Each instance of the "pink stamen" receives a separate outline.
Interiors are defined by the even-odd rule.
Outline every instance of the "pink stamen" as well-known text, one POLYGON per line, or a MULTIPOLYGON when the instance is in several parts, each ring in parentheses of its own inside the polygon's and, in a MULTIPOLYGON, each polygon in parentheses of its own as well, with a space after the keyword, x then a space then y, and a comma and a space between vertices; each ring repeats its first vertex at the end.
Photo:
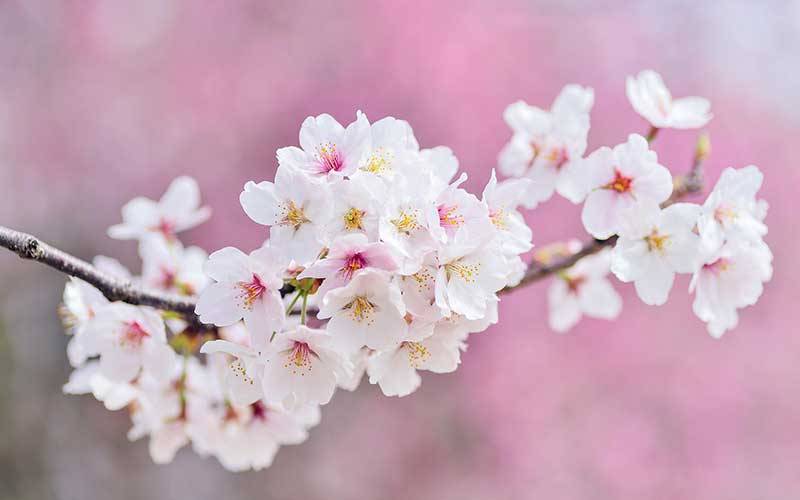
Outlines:
POLYGON ((171 240, 175 238, 175 224, 167 219, 162 218, 157 226, 150 229, 157 231, 163 234, 165 238, 171 240))
POLYGON ((367 261, 361 253, 355 253, 346 258, 344 265, 339 272, 346 280, 350 280, 356 272, 366 267, 367 267, 367 261))
POLYGON ((720 258, 715 261, 711 263, 703 265, 703 269, 712 273, 717 276, 718 276, 729 268, 731 264, 730 260, 724 258, 720 258))
POLYGON ((267 288, 257 275, 253 274, 253 278, 251 282, 240 282, 239 287, 241 291, 238 297, 242 300, 244 307, 251 310, 255 302, 262 297, 267 290, 267 288))
POLYGON ((609 183, 603 187, 607 189, 613 190, 619 193, 625 193, 630 191, 633 179, 630 177, 624 175, 619 169, 615 169, 615 178, 609 183))
POLYGON ((336 171, 337 172, 342 170, 344 166, 344 157, 336 147, 335 145, 324 145, 318 149, 318 162, 320 173, 324 173, 326 174, 332 171, 336 171))
MULTIPOLYGON (((313 366, 312 364, 314 359, 318 357, 316 353, 305 342, 295 341, 291 350, 289 350, 284 367, 292 370, 293 374, 298 374, 298 372, 311 371, 313 366)), ((304 377, 304 372, 299 374, 304 377)))
POLYGON ((151 336, 149 335, 138 322, 134 321, 127 324, 127 327, 123 333, 121 341, 122 344, 128 346, 137 347, 141 345, 144 340, 151 336))

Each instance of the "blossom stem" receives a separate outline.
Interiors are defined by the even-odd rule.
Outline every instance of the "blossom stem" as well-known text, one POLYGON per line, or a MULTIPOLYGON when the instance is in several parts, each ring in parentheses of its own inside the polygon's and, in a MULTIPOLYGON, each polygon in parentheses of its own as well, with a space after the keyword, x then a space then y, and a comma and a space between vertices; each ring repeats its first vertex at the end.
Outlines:
POLYGON ((651 126, 646 136, 647 143, 651 143, 656 137, 657 136, 660 129, 658 127, 652 126, 651 126))
POLYGON ((302 299, 301 314, 300 312, 301 317, 302 318, 300 318, 302 326, 306 324, 307 305, 308 294, 305 290, 302 293, 303 301, 302 299))

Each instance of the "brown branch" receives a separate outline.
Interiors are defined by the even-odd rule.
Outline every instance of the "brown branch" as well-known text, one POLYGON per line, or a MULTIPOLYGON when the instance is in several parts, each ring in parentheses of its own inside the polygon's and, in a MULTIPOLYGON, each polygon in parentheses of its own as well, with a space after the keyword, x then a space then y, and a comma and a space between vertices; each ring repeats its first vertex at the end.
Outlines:
POLYGON ((194 310, 196 305, 194 299, 138 287, 128 280, 117 278, 101 271, 87 262, 54 247, 29 234, 0 226, 0 247, 4 247, 14 252, 22 258, 42 263, 71 276, 78 278, 92 285, 111 301, 122 301, 130 304, 151 306, 160 309, 180 313, 193 322, 195 317, 194 310))
MULTIPOLYGON (((502 289, 499 293, 504 294, 533 283, 571 267, 584 257, 597 253, 604 248, 614 246, 618 237, 613 236, 605 240, 594 239, 584 243, 578 252, 560 258, 545 264, 534 262, 530 265, 520 282, 516 285, 502 289)), ((700 192, 703 188, 703 163, 710 152, 710 144, 708 136, 704 134, 699 137, 695 151, 691 167, 686 174, 675 178, 673 192, 668 200, 661 205, 665 207, 677 202, 688 195, 700 192)), ((655 133, 651 131, 650 135, 655 137, 655 133)))

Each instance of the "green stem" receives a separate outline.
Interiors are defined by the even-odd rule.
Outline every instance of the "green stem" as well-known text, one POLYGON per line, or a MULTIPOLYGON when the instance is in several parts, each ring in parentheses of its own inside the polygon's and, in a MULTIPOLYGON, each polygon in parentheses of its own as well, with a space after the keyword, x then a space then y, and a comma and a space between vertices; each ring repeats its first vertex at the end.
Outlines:
POLYGON ((303 295, 303 298, 301 310, 301 324, 305 325, 306 323, 307 301, 308 297, 308 293, 304 291, 303 295))
POLYGON ((287 315, 290 314, 293 308, 300 297, 303 293, 303 289, 302 291, 301 289, 297 291, 297 293, 288 306, 285 311, 287 315))

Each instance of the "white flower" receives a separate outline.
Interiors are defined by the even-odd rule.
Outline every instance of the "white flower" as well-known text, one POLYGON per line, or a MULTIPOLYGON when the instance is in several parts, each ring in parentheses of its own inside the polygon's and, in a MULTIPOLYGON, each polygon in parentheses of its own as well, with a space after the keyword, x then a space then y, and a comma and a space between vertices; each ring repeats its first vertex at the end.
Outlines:
POLYGON ((134 198, 122 208, 123 223, 110 227, 108 231, 109 236, 116 239, 138 239, 150 233, 160 233, 168 239, 174 239, 177 233, 192 228, 206 221, 212 213, 208 207, 200 207, 200 194, 196 181, 192 178, 183 176, 175 179, 158 202, 142 197, 134 198))
POLYGON ((627 142, 616 146, 612 149, 603 147, 594 152, 583 161, 579 169, 583 192, 587 194, 582 213, 582 219, 585 229, 595 238, 606 239, 618 232, 623 214, 638 203, 651 203, 660 204, 668 199, 673 189, 672 178, 669 170, 657 163, 657 154, 650 150, 647 141, 637 134, 631 134, 627 142))
POLYGON ((277 152, 280 167, 290 167, 304 171, 311 175, 322 177, 339 177, 349 175, 356 171, 370 146, 370 125, 365 115, 358 111, 356 120, 345 128, 327 113, 314 117, 308 117, 301 126, 299 140, 301 148, 293 147, 280 148, 277 152))
POLYGON ((397 281, 402 292, 403 300, 408 311, 413 315, 430 321, 434 321, 442 317, 443 313, 436 301, 436 277, 438 273, 438 264, 434 252, 428 254, 420 267, 412 274, 398 276, 397 281))
POLYGON ((487 241, 495 235, 495 230, 490 219, 487 206, 473 195, 458 187, 468 178, 464 172, 459 179, 447 187, 437 198, 434 204, 436 210, 428 212, 430 218, 428 226, 435 239, 442 243, 450 241, 460 232, 468 232, 471 237, 487 241))
POLYGON ((439 265, 436 276, 435 293, 436 303, 446 315, 453 313, 461 314, 470 319, 479 319, 485 315, 489 304, 495 297, 497 292, 507 284, 507 273, 506 260, 495 244, 476 248, 470 236, 465 234, 464 241, 457 241, 439 250, 439 265))
POLYGON ((325 241, 329 242, 344 234, 362 233, 371 241, 376 241, 378 237, 378 222, 381 211, 380 210, 384 194, 384 186, 380 184, 371 186, 367 184, 366 176, 360 176, 330 184, 332 204, 331 208, 331 215, 324 226, 325 241))
POLYGON ((419 145, 408 122, 391 117, 386 117, 372 124, 370 128, 371 140, 369 149, 360 167, 358 175, 369 174, 385 179, 390 180, 398 173, 408 168, 409 164, 414 163, 419 151, 419 145))
POLYGON ((295 329, 277 334, 265 355, 266 364, 262 384, 265 398, 268 402, 281 405, 290 410, 306 403, 325 404, 329 402, 336 387, 338 379, 348 379, 352 371, 352 363, 332 347, 332 336, 324 330, 312 329, 299 324, 295 329))
POLYGON ((248 255, 233 247, 227 247, 211 254, 205 266, 205 271, 215 282, 205 288, 199 298, 195 311, 201 321, 219 326, 229 326, 243 319, 250 332, 268 335, 281 328, 285 317, 284 305, 281 299, 280 290, 283 285, 282 275, 284 268, 271 247, 262 247, 248 255))
POLYGON ((418 325, 412 324, 405 339, 393 349, 372 353, 367 362, 367 371, 370 383, 379 385, 385 396, 405 396, 416 390, 422 382, 417 370, 426 370, 438 373, 446 373, 454 371, 460 362, 460 351, 463 346, 463 338, 453 335, 451 331, 435 332, 430 323, 418 325))
POLYGON ((532 247, 532 232, 517 209, 522 200, 531 181, 527 179, 513 179, 498 183, 493 169, 490 179, 484 189, 482 201, 488 206, 488 213, 491 221, 497 229, 500 236, 500 243, 503 251, 514 255, 528 252, 532 247))
POLYGON ((100 372, 112 382, 127 382, 133 380, 142 369, 158 380, 168 377, 174 364, 175 354, 166 342, 166 335, 163 321, 156 311, 147 307, 139 307, 123 303, 113 303, 100 309, 87 326, 85 334, 88 355, 100 355, 100 372))
POLYGON ((712 252, 718 249, 727 238, 758 241, 768 232, 763 220, 766 214, 767 206, 765 201, 755 199, 763 180, 763 175, 757 167, 752 165, 739 169, 727 168, 723 172, 719 180, 703 205, 703 212, 698 222, 698 229, 706 247, 712 252))
POLYGON ((738 316, 737 309, 755 304, 763 290, 763 283, 770 280, 772 275, 772 255, 767 245, 762 242, 755 243, 738 240, 728 242, 710 258, 706 262, 693 276, 690 286, 690 292, 696 293, 693 308, 695 314, 702 320, 708 323, 708 331, 713 337, 718 338, 738 324, 738 316))
POLYGON ((549 199, 555 190, 572 201, 577 202, 572 183, 572 163, 582 157, 586 149, 590 121, 589 116, 594 97, 592 89, 574 85, 567 85, 555 100, 549 112, 519 101, 505 109, 504 118, 515 134, 499 155, 499 168, 505 175, 530 178, 531 182, 528 186, 523 202, 527 208, 534 208, 537 204, 549 199))
POLYGON ((250 405, 263 397, 261 381, 263 375, 265 361, 261 358, 261 354, 251 347, 224 340, 214 340, 203 343, 200 352, 208 355, 223 353, 232 357, 224 363, 222 379, 222 389, 228 399, 238 405, 250 405))
POLYGON ((347 353, 353 353, 364 346, 377 350, 390 348, 398 344, 404 338, 407 325, 404 317, 406 313, 400 291, 387 274, 379 271, 366 271, 353 278, 346 286, 331 291, 325 295, 318 316, 321 320, 330 318, 326 329, 333 337, 333 345, 347 353))
POLYGON ((63 387, 63 393, 68 394, 92 394, 97 400, 102 402, 108 410, 115 411, 125 407, 135 400, 138 395, 138 391, 135 386, 128 382, 113 382, 101 374, 99 361, 93 360, 72 371, 67 383, 63 387))
POLYGON ((353 370, 348 377, 342 377, 337 380, 338 387, 351 392, 356 390, 359 386, 366 372, 367 364, 369 358, 373 352, 370 348, 364 347, 350 356, 350 360, 353 366, 353 370))
POLYGON ((274 183, 265 181, 257 184, 251 181, 244 186, 244 190, 240 195, 240 202, 245 212, 255 223, 270 226, 270 243, 274 248, 279 249, 286 258, 294 260, 299 264, 305 264, 314 260, 318 255, 323 246, 319 234, 330 214, 328 187, 325 183, 312 179, 301 172, 286 166, 279 166, 274 183))
POLYGON ((614 319, 619 315, 622 305, 621 298, 606 277, 609 271, 610 259, 610 250, 604 250, 597 254, 585 257, 576 264, 557 276, 548 290, 549 324, 552 329, 558 332, 565 332, 571 328, 580 320, 583 315, 603 319, 614 319))
POLYGON ((619 232, 619 238, 612 254, 611 270, 622 282, 634 282, 637 293, 643 302, 650 305, 661 305, 665 303, 673 284, 675 273, 692 273, 700 266, 699 237, 694 231, 700 212, 700 205, 685 203, 678 203, 661 210, 657 205, 647 204, 632 210, 625 216, 619 232))
POLYGON ((379 222, 379 233, 381 241, 388 245, 393 252, 399 267, 399 272, 403 274, 410 274, 417 271, 425 255, 436 247, 435 241, 429 229, 428 222, 435 219, 435 209, 431 203, 427 203, 424 199, 407 194, 400 193, 387 200, 383 214, 379 222))
POLYGON ((142 282, 149 287, 183 295, 193 296, 204 289, 209 280, 202 269, 208 257, 205 251, 196 246, 184 248, 180 241, 168 241, 160 235, 149 235, 140 241, 139 252, 142 262, 142 282))
POLYGON ((333 242, 326 257, 317 261, 303 271, 297 278, 302 279, 310 277, 325 279, 318 292, 320 297, 324 297, 327 291, 343 286, 360 273, 368 269, 378 269, 388 271, 394 271, 398 268, 395 260, 385 243, 369 243, 365 235, 358 233, 342 236, 333 242))
POLYGON ((633 108, 654 127, 659 128, 691 129, 703 127, 711 120, 710 103, 707 99, 699 97, 687 97, 674 100, 659 74, 651 70, 644 70, 635 77, 629 76, 626 82, 626 94, 633 108))

